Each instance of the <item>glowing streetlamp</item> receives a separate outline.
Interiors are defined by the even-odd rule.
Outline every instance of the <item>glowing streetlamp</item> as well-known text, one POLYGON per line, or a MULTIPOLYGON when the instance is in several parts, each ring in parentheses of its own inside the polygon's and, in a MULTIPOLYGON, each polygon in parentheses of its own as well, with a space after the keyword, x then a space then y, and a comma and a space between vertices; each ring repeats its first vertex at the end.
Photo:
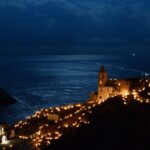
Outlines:
POLYGON ((138 93, 135 91, 137 90, 133 90, 132 94, 135 100, 136 97, 137 99, 138 93))
POLYGON ((124 91, 122 95, 126 97, 127 95, 128 97, 129 93, 128 91, 124 91))

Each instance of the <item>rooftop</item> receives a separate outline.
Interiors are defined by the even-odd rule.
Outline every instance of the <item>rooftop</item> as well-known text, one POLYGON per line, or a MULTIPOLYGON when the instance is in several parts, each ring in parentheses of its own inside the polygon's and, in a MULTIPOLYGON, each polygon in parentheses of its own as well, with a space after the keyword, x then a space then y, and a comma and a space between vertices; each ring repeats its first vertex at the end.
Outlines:
POLYGON ((105 68, 103 64, 100 69, 99 73, 107 73, 105 68))

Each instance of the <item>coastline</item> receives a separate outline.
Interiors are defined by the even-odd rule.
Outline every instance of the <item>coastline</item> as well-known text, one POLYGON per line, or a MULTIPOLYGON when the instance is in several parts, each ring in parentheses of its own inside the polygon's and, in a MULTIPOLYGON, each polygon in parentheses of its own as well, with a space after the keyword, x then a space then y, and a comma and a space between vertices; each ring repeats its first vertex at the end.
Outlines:
MULTIPOLYGON (((1 125, 1 136, 2 142, 0 145, 4 148, 8 148, 16 149, 20 147, 18 146, 24 145, 30 149, 38 149, 43 150, 49 147, 55 143, 59 143, 59 141, 63 140, 65 136, 74 133, 78 128, 83 130, 89 126, 90 126, 92 122, 92 118, 94 118, 98 115, 101 115, 98 109, 102 108, 102 112, 100 111, 103 115, 103 110, 117 111, 118 109, 121 111, 125 111, 131 107, 133 112, 135 108, 137 109, 146 108, 150 106, 150 80, 148 75, 142 78, 136 78, 116 79, 108 78, 107 72, 102 64, 98 76, 98 88, 97 92, 92 93, 88 100, 86 102, 54 107, 44 108, 38 110, 32 115, 27 117, 21 121, 14 124, 10 129, 4 124, 1 125), (6 128, 6 132, 4 129, 6 128), (115 109, 112 108, 115 107, 115 109)), ((115 115, 119 116, 118 111, 115 115)), ((97 124, 96 122, 94 126, 97 124)))
MULTIPOLYGON (((32 145, 34 147, 38 146, 39 148, 43 150, 45 149, 49 147, 57 150, 59 146, 60 145, 61 145, 64 140, 67 145, 66 136, 70 136, 71 132, 75 133, 72 135, 76 136, 76 133, 80 133, 83 130, 91 126, 91 122, 95 127, 95 124, 97 127, 99 123, 97 121, 93 124, 92 119, 94 121, 97 117, 97 115, 104 115, 104 119, 106 116, 105 112, 107 109, 108 113, 114 111, 118 117, 120 115, 117 111, 118 111, 118 109, 123 112, 130 108, 132 112, 134 107, 139 111, 141 111, 138 107, 142 108, 144 112, 149 108, 150 108, 150 104, 145 101, 138 101, 134 99, 128 99, 128 103, 124 103, 124 101, 121 96, 118 97, 111 98, 101 103, 94 103, 96 102, 91 103, 87 102, 88 103, 83 103, 71 105, 62 106, 58 107, 58 106, 40 110, 31 116, 28 117, 14 126, 15 127, 18 139, 21 139, 14 146, 18 147, 18 145, 23 144, 32 149, 32 145), (48 138, 45 142, 50 140, 49 145, 48 147, 43 143, 39 144, 41 145, 36 145, 38 138, 41 139, 42 134, 50 135, 48 134, 51 133, 52 139, 48 138), (57 114, 57 116, 60 112, 61 118, 63 118, 63 120, 59 119, 58 121, 55 120, 47 121, 44 119, 49 113, 50 110, 50 114, 57 114), (103 112, 103 109, 106 110, 103 112), (77 115, 76 117, 73 115, 77 115), (66 121, 64 123, 65 118, 66 121)), ((43 137, 41 141, 44 141, 43 137)))

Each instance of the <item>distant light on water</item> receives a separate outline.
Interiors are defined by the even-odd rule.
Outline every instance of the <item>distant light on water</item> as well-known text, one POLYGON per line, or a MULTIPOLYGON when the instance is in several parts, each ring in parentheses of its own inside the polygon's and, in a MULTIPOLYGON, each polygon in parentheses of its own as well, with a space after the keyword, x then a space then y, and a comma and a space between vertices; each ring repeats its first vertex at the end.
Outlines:
POLYGON ((132 56, 135 57, 137 55, 134 53, 132 53, 132 56))

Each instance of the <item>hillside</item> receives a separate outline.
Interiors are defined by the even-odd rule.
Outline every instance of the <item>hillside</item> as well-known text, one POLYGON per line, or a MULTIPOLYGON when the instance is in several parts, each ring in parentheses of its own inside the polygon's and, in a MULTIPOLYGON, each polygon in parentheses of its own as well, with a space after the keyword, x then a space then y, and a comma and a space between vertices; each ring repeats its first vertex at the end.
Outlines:
POLYGON ((73 129, 69 128, 67 132, 58 140, 52 143, 49 147, 45 148, 44 147, 41 149, 52 150, 60 150, 58 149, 73 150, 82 149, 89 150, 93 149, 94 150, 122 150, 149 150, 150 148, 149 142, 150 136, 150 104, 142 103, 132 100, 128 105, 124 105, 120 98, 112 98, 107 101, 101 105, 93 108, 92 113, 89 117, 91 123, 88 125, 84 125, 77 129, 73 129))
POLYGON ((1 89, 0 90, 0 105, 9 105, 15 103, 16 101, 13 97, 8 94, 5 90, 1 89))

